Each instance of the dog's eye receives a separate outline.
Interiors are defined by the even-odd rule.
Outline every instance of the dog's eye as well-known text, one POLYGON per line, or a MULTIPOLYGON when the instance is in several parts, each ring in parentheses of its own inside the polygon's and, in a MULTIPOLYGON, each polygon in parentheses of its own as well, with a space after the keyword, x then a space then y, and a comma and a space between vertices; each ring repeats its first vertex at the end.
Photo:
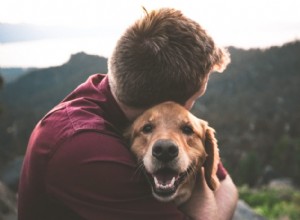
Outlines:
POLYGON ((145 124, 142 129, 142 132, 148 134, 146 133, 151 133, 153 129, 153 125, 151 124, 145 124))
POLYGON ((182 132, 187 135, 190 135, 194 133, 194 132, 191 126, 187 125, 185 125, 181 127, 182 132))

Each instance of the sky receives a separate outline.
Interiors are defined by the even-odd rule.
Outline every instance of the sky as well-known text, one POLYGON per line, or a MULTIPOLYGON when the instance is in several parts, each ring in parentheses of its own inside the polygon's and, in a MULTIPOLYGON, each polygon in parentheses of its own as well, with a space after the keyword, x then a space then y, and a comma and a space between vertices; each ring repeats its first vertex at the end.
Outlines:
MULTIPOLYGON (((25 23, 52 26, 95 28, 101 28, 105 30, 101 39, 77 39, 67 43, 52 41, 45 50, 53 50, 48 52, 52 56, 55 51, 52 45, 64 45, 59 48, 68 47, 68 53, 78 50, 86 50, 87 53, 92 53, 105 56, 109 56, 118 38, 127 27, 143 15, 142 5, 148 10, 155 9, 162 7, 172 7, 181 10, 185 15, 198 22, 215 40, 217 44, 224 46, 234 46, 247 49, 256 47, 265 48, 274 45, 281 45, 286 42, 298 39, 300 39, 300 0, 185 0, 80 0, 0 0, 0 22, 5 23, 25 23)), ((7 59, 18 61, 29 59, 30 56, 13 58, 14 52, 19 50, 20 55, 32 47, 33 42, 27 42, 27 45, 23 44, 0 44, 0 66, 11 65, 13 64, 5 63, 7 59)))

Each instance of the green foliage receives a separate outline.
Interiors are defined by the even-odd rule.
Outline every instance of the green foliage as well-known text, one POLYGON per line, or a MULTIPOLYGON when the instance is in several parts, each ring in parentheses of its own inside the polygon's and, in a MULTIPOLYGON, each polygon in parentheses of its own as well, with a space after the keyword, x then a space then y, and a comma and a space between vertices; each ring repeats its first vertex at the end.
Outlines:
POLYGON ((299 148, 297 144, 297 137, 299 140, 300 128, 300 104, 299 100, 300 88, 300 64, 299 60, 300 54, 300 41, 295 41, 279 47, 273 47, 263 50, 258 49, 244 50, 233 48, 229 48, 232 62, 222 74, 211 74, 206 94, 200 98, 194 111, 196 115, 209 122, 211 126, 215 128, 222 158, 231 172, 233 178, 237 183, 252 185, 259 171, 251 161, 260 165, 261 173, 267 165, 273 165, 280 176, 291 177, 296 183, 300 183, 299 148), (290 138, 289 143, 285 143, 281 136, 285 134, 290 138), (250 151, 251 155, 247 156, 250 151))
POLYGON ((2 87, 3 83, 3 79, 1 75, 0 76, 0 89, 2 87))
POLYGON ((261 171, 261 167, 259 159, 256 153, 255 152, 251 152, 247 154, 240 160, 239 165, 237 171, 237 175, 235 175, 240 177, 236 180, 238 185, 248 184, 250 186, 254 186, 256 183, 258 178, 259 178, 261 171))
POLYGON ((299 184, 300 184, 300 138, 292 138, 291 136, 287 135, 283 135, 279 140, 273 151, 272 158, 272 164, 275 169, 282 173, 291 177, 299 184))
MULTIPOLYGON (((4 81, 1 75, 0 76, 0 88, 1 90, 4 83, 4 81)), ((2 107, 0 102, 0 115, 2 111, 2 107)))
POLYGON ((271 220, 279 219, 283 218, 291 220, 296 220, 300 219, 300 191, 293 189, 270 189, 266 188, 258 189, 250 189, 244 186, 239 188, 240 198, 245 201, 259 214, 266 217, 271 220))

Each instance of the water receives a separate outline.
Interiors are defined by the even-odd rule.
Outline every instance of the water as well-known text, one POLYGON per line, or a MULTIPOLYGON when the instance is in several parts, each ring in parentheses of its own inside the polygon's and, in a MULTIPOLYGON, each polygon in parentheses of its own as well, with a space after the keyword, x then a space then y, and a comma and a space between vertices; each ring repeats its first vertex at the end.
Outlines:
POLYGON ((114 47, 117 38, 113 36, 110 37, 102 38, 93 37, 64 39, 49 39, 33 41, 0 44, 0 67, 42 67, 57 66, 62 64, 68 61, 71 55, 79 52, 83 52, 100 56, 109 57, 114 47))

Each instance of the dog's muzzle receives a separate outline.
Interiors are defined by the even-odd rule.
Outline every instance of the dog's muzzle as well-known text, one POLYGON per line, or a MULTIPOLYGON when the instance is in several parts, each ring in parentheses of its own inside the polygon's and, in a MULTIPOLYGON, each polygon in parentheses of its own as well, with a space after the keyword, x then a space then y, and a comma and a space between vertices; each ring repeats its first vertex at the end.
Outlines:
POLYGON ((187 173, 186 172, 180 173, 176 165, 178 161, 179 152, 179 148, 172 140, 166 139, 160 139, 155 142, 152 147, 152 153, 153 163, 155 163, 157 169, 150 173, 146 172, 150 183, 151 183, 154 195, 161 201, 170 201, 176 194, 177 189, 180 184, 185 178, 187 173))

